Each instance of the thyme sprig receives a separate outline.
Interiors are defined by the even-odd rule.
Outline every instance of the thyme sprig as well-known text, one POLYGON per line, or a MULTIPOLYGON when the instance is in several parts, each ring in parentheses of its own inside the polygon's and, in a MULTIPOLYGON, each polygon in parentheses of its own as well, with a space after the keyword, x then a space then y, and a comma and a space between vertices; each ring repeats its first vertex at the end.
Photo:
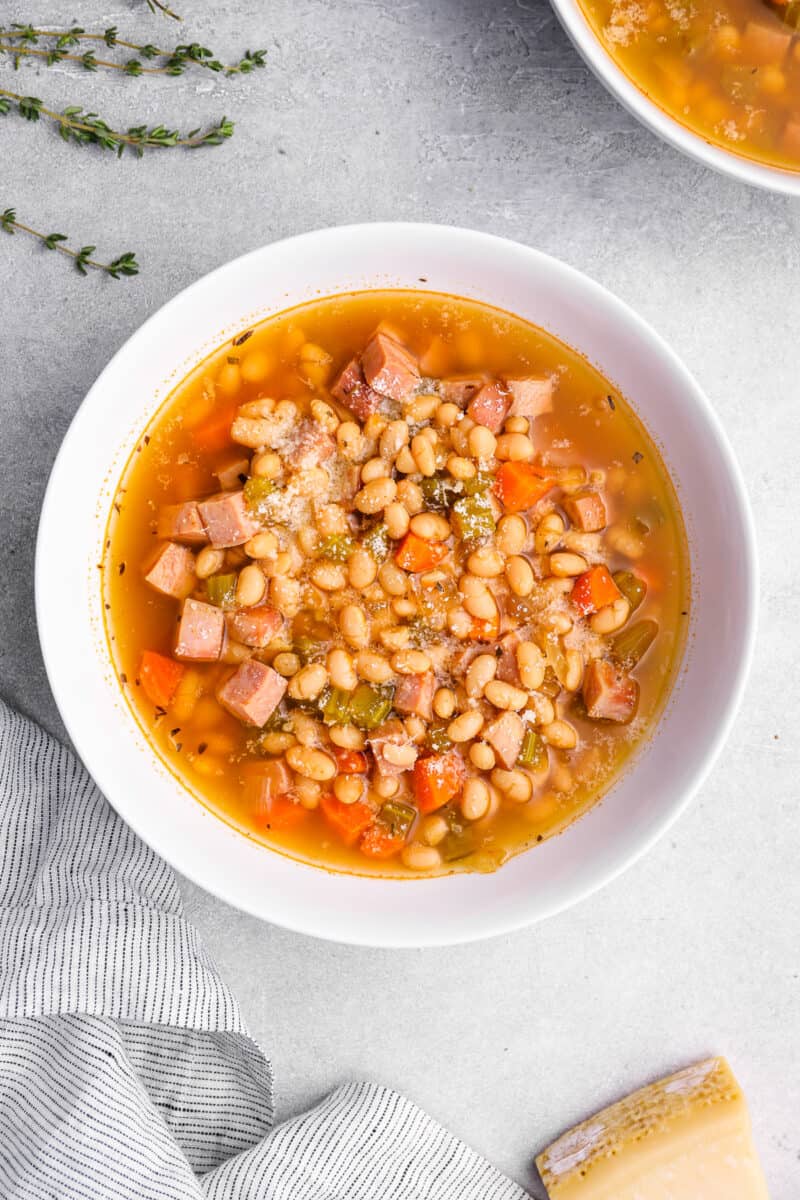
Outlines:
POLYGON ((119 37, 117 28, 113 26, 95 34, 77 26, 61 31, 37 28, 33 26, 14 23, 10 28, 0 30, 0 53, 12 56, 16 69, 22 57, 36 57, 49 67, 63 61, 75 63, 91 73, 101 69, 115 70, 131 76, 152 75, 180 76, 190 67, 194 66, 229 75, 246 74, 265 66, 266 50, 247 51, 237 63, 225 65, 216 58, 212 50, 197 43, 178 44, 170 50, 148 43, 136 43, 119 37), (122 61, 97 57, 91 48, 80 54, 71 52, 81 49, 81 43, 100 43, 110 48, 121 47, 135 52, 135 56, 122 61), (40 46, 40 41, 51 42, 45 49, 40 46), (158 63, 152 66, 144 66, 142 61, 158 63))
POLYGON ((60 233, 44 234, 18 221, 15 210, 7 207, 0 215, 0 231, 13 235, 18 230, 35 237, 47 250, 54 250, 72 259, 76 268, 82 276, 86 276, 90 269, 103 272, 115 279, 138 275, 139 269, 134 252, 127 252, 108 263, 99 262, 91 257, 96 249, 95 245, 86 245, 76 251, 62 244, 68 240, 67 236, 60 233))
POLYGON ((146 0, 147 6, 153 14, 160 12, 165 16, 173 19, 177 21, 182 21, 182 17, 171 9, 163 0, 146 0))
POLYGON ((0 88, 0 115, 7 115, 14 107, 23 118, 35 122, 44 117, 58 125, 60 135, 65 141, 80 144, 94 144, 122 155, 126 148, 140 158, 146 148, 195 148, 218 145, 233 135, 234 123, 224 117, 216 124, 205 130, 195 129, 184 134, 161 126, 133 126, 124 131, 114 130, 94 112, 84 112, 80 106, 69 106, 60 113, 45 107, 42 101, 36 97, 26 96, 0 88))

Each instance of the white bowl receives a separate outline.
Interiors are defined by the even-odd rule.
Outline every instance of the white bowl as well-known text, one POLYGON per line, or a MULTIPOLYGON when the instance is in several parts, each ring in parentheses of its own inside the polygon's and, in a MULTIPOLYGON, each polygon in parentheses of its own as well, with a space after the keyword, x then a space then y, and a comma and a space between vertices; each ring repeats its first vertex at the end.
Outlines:
POLYGON ((686 127, 662 109, 634 84, 606 50, 584 14, 578 0, 551 0, 552 6, 563 27, 595 75, 628 111, 664 140, 680 151, 714 169, 754 186, 795 196, 800 195, 800 172, 762 164, 722 148, 686 127))
POLYGON ((481 233, 431 225, 373 224, 310 233, 259 249, 204 277, 163 307, 117 353, 86 397, 68 432, 53 468, 42 512, 36 555, 36 605, 42 649, 51 685, 70 737, 94 778, 127 823, 181 872, 229 903, 285 927, 334 940, 384 946, 419 946, 469 941, 521 927, 574 903, 617 875, 662 835, 701 785, 725 739, 742 691, 753 642, 757 598, 754 538, 745 492, 731 451, 710 404, 685 368, 657 334, 616 298, 576 271, 535 250, 481 233), (106 520, 123 466, 145 427, 176 381, 218 344, 262 317, 321 295, 389 286, 434 290, 474 298, 517 313, 579 349, 630 399, 665 457, 681 500, 690 543, 693 595, 688 645, 680 675, 657 731, 604 801, 561 835, 513 859, 492 875, 460 875, 430 880, 391 880, 333 874, 274 853, 223 823, 181 787, 151 749, 119 690, 104 637, 99 574, 106 520))

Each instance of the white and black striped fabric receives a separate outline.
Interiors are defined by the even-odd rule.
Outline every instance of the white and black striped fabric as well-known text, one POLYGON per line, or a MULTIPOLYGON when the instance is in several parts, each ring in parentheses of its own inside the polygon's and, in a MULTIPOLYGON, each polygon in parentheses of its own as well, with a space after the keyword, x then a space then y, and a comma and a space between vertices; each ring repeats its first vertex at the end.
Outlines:
POLYGON ((248 1033, 236 1002, 184 916, 172 871, 125 826, 69 751, 0 702, 0 1198, 8 1200, 364 1200, 525 1200, 525 1193, 403 1097, 383 1087, 362 1083, 345 1084, 310 1112, 273 1128, 271 1067, 248 1033))

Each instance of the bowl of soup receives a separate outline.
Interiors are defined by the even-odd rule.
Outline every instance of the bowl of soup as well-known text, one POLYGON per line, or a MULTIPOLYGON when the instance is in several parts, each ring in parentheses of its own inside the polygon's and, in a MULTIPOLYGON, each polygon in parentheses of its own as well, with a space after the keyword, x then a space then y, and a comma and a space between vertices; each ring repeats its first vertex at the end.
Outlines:
POLYGON ((149 320, 109 364, 77 413, 52 471, 37 546, 37 614, 48 675, 71 738, 98 783, 131 826, 183 873, 240 908, 304 933, 369 944, 418 945, 466 941, 517 927, 571 904, 622 870, 670 824, 705 777, 727 731, 743 686, 755 621, 755 557, 747 504, 734 461, 710 406, 683 366, 649 328, 595 283, 545 255, 488 235, 434 226, 368 225, 309 234, 257 250, 196 283, 149 320))
POLYGON ((700 0, 692 5, 670 4, 660 0, 553 0, 553 7, 571 39, 597 76, 626 108, 671 145, 710 166, 757 186, 794 195, 800 194, 800 10, 795 3, 767 3, 763 0, 700 0))

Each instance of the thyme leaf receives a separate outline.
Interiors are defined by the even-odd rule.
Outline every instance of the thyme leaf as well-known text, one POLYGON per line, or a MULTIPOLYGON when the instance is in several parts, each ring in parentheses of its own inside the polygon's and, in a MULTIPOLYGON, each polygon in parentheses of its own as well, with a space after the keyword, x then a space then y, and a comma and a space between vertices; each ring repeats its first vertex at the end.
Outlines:
POLYGON ((225 117, 205 130, 196 129, 184 134, 161 125, 150 127, 144 125, 131 127, 123 131, 113 129, 95 113, 85 111, 79 106, 69 106, 60 113, 45 107, 41 99, 0 88, 0 115, 7 115, 14 107, 24 119, 35 122, 43 117, 55 123, 63 140, 80 145, 93 144, 121 155, 127 149, 140 158, 146 148, 195 148, 219 145, 233 135, 234 123, 225 117))
POLYGON ((6 208, 0 215, 0 231, 12 235, 19 231, 26 233, 38 239, 45 249, 56 251, 72 259, 77 270, 82 276, 86 276, 90 269, 103 272, 115 279, 138 275, 139 267, 133 252, 126 252, 108 263, 99 262, 91 257, 97 247, 89 244, 78 249, 72 249, 63 244, 68 240, 67 235, 56 232, 45 234, 19 221, 16 212, 13 208, 6 208))

